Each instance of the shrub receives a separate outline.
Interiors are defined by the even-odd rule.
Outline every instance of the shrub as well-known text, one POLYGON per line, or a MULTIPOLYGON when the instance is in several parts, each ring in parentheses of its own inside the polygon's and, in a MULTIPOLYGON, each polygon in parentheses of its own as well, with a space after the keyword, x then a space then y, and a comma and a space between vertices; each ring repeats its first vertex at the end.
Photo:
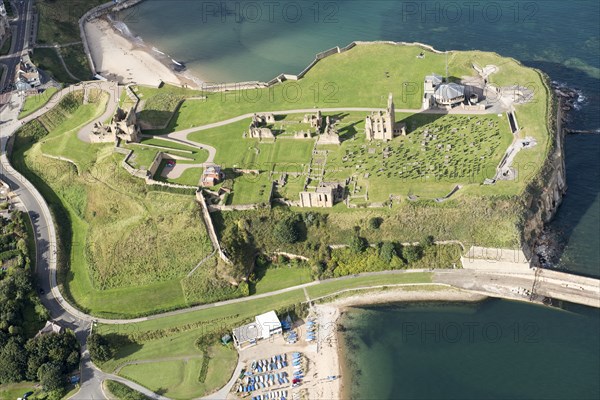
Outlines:
POLYGON ((379 255, 382 260, 388 263, 392 261, 393 257, 397 256, 397 253, 394 244, 391 242, 384 242, 380 249, 379 255))
POLYGON ((365 251, 368 246, 366 239, 361 237, 357 235, 352 235, 349 244, 350 249, 351 249, 356 253, 361 253, 365 251))
POLYGON ((432 235, 428 235, 420 241, 421 246, 426 249, 434 245, 435 244, 435 240, 433 236, 432 235))
POLYGON ((370 218, 368 224, 370 229, 379 229, 379 228, 383 222, 383 219, 379 217, 372 217, 374 218, 370 218))
POLYGON ((423 249, 421 245, 417 245, 413 246, 407 246, 403 248, 402 253, 403 258, 405 259, 408 264, 413 263, 419 260, 423 255, 423 249))

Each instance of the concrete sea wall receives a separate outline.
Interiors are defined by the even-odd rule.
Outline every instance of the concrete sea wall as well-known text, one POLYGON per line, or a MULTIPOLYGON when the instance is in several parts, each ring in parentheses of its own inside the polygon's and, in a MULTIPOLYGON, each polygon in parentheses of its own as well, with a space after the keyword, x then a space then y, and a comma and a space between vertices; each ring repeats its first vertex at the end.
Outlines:
POLYGON ((221 92, 263 88, 267 88, 277 84, 288 80, 297 81, 303 77, 320 61, 330 56, 343 53, 359 45, 371 45, 386 44, 400 46, 415 46, 439 54, 446 53, 435 49, 431 46, 417 42, 413 42, 373 41, 366 42, 362 41, 354 41, 347 46, 340 48, 339 46, 316 54, 315 59, 304 69, 298 75, 283 73, 267 82, 257 81, 252 81, 232 83, 214 84, 208 83, 201 88, 208 92, 221 92))

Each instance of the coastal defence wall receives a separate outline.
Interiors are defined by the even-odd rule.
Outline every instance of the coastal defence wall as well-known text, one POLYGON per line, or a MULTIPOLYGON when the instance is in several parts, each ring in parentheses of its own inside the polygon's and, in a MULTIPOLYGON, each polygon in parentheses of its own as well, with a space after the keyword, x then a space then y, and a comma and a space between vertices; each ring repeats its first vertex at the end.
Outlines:
POLYGON ((289 80, 296 81, 304 77, 319 61, 336 54, 340 54, 350 50, 359 45, 371 45, 386 44, 400 46, 414 46, 439 54, 447 53, 435 49, 431 46, 417 42, 404 42, 382 41, 354 41, 344 47, 336 47, 316 54, 314 59, 306 68, 296 75, 283 73, 267 82, 257 81, 252 81, 232 83, 214 84, 208 84, 202 87, 203 90, 209 92, 222 92, 240 90, 267 88, 282 82, 289 80))

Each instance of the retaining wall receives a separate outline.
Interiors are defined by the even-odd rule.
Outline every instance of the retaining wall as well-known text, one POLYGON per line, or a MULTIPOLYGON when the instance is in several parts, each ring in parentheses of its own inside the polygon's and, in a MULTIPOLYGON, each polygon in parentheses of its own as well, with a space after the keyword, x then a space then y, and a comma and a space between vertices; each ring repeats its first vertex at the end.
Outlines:
POLYGON ((228 264, 233 264, 224 253, 221 247, 211 218, 210 213, 203 194, 202 189, 201 189, 196 192, 196 198, 201 208, 202 217, 205 224, 211 241, 214 248, 218 253, 220 258, 228 264))
POLYGON ((210 92, 221 92, 237 90, 254 89, 267 88, 287 80, 298 80, 305 76, 319 61, 333 55, 342 53, 350 50, 358 45, 372 45, 385 44, 401 46, 414 46, 419 47, 437 54, 442 54, 446 53, 435 49, 431 46, 416 42, 411 43, 405 42, 381 41, 354 41, 342 48, 336 47, 319 53, 315 55, 315 59, 303 70, 298 75, 290 74, 281 74, 267 82, 253 81, 234 83, 212 84, 208 84, 201 89, 210 92))

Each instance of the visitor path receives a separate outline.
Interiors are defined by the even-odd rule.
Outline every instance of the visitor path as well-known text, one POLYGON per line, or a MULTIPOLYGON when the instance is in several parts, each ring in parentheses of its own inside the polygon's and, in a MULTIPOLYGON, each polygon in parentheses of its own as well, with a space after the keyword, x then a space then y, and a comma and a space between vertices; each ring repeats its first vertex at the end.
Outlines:
MULTIPOLYGON (((228 125, 237 122, 252 118, 253 114, 263 114, 268 113, 279 116, 291 114, 304 114, 313 113, 320 111, 324 113, 349 112, 377 112, 382 110, 382 108, 346 107, 339 108, 319 108, 299 109, 276 111, 264 111, 248 113, 221 121, 216 122, 196 127, 189 128, 177 131, 164 135, 171 138, 181 140, 187 142, 193 142, 187 139, 187 136, 192 133, 211 129, 228 125)), ((416 109, 395 109, 395 112, 402 113, 418 113, 444 115, 448 114, 455 115, 481 115, 490 114, 490 111, 473 111, 457 109, 450 110, 430 109, 426 110, 416 109)))

